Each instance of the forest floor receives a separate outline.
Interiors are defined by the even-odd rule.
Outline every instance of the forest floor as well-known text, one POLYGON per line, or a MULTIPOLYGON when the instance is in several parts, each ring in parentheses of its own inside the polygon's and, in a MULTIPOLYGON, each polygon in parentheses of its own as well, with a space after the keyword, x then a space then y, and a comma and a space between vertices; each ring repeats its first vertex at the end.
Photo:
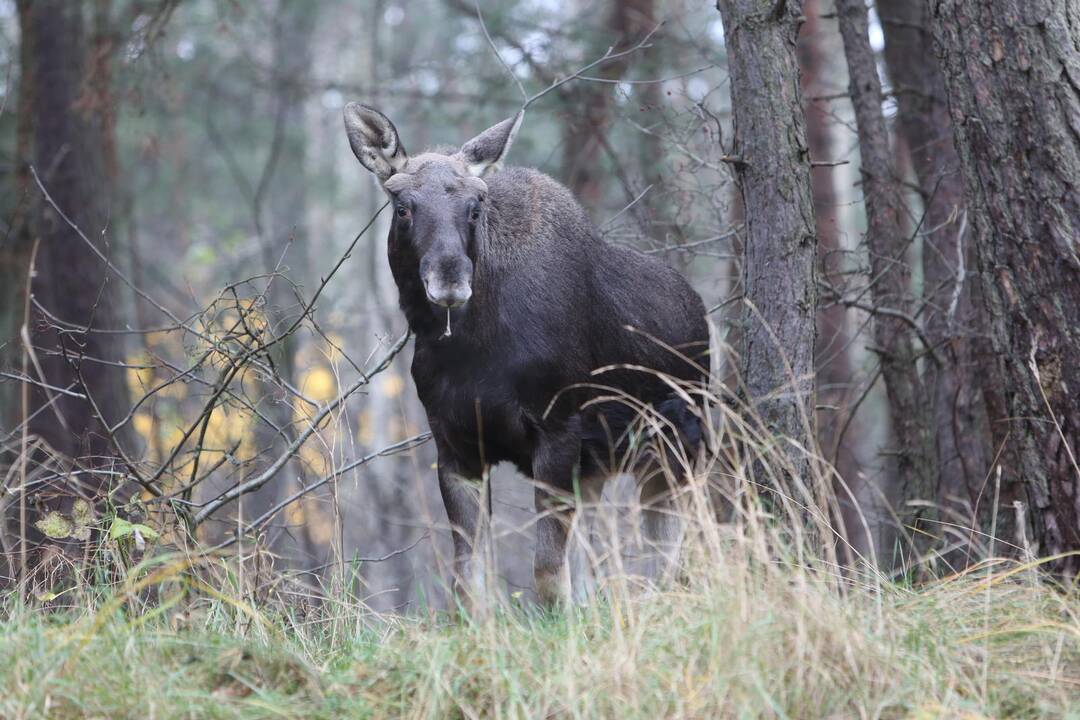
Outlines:
POLYGON ((826 565, 762 560, 751 549, 713 559, 707 572, 687 573, 667 591, 631 592, 613 586, 589 606, 554 612, 507 606, 474 616, 376 617, 349 603, 328 603, 302 618, 285 610, 257 610, 243 600, 203 586, 193 600, 191 584, 175 578, 157 585, 161 602, 136 601, 133 586, 72 600, 91 603, 80 610, 48 611, 7 603, 0 624, 0 718, 319 718, 576 717, 663 718, 687 717, 870 718, 1080 718, 1080 595, 1052 584, 1036 567, 1004 561, 987 562, 962 574, 910 586, 830 572, 826 565))

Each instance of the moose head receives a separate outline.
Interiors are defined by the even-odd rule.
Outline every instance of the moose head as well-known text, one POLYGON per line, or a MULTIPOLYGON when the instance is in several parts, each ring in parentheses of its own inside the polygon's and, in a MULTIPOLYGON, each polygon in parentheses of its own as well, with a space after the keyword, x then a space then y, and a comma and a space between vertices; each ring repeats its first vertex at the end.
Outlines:
POLYGON ((391 253, 417 273, 430 303, 444 308, 461 307, 472 297, 473 272, 476 259, 476 234, 484 218, 487 186, 483 178, 498 170, 512 143, 523 117, 521 112, 481 133, 452 154, 429 152, 409 158, 392 122, 379 111, 358 103, 349 103, 344 109, 345 128, 353 151, 361 164, 377 177, 392 203, 391 253))

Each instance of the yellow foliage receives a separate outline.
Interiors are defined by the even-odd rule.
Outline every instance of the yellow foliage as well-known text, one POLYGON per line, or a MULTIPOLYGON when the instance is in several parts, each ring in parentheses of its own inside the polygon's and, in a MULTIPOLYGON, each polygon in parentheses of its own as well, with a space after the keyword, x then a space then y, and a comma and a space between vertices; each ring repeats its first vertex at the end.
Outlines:
POLYGON ((335 529, 333 518, 313 499, 309 498, 304 500, 306 516, 308 520, 308 533, 314 542, 320 545, 329 545, 333 538, 335 529))
POLYGON ((290 504, 285 510, 286 521, 289 526, 298 527, 303 527, 306 522, 305 508, 302 502, 298 501, 290 504))
POLYGON ((359 442, 364 446, 370 446, 374 439, 374 430, 372 426, 370 409, 364 408, 360 413, 357 420, 358 430, 357 437, 359 442))
POLYGON ((317 365, 307 370, 301 378, 301 389, 303 393, 312 399, 321 402, 326 402, 337 396, 337 384, 336 379, 332 373, 324 367, 317 365))
POLYGON ((136 433, 149 445, 155 424, 153 419, 148 413, 137 413, 132 419, 132 423, 136 433))
POLYGON ((240 445, 236 453, 237 457, 242 460, 249 459, 254 456, 254 436, 252 430, 252 418, 249 412, 223 408, 219 406, 211 414, 207 425, 204 446, 216 450, 224 450, 239 441, 240 445))
POLYGON ((380 391, 388 398, 396 398, 401 394, 404 388, 404 382, 400 375, 390 372, 386 372, 382 377, 380 384, 380 391))
POLYGON ((126 378, 129 391, 133 397, 140 397, 153 386, 155 373, 153 367, 133 367, 137 366, 147 366, 151 364, 150 359, 147 354, 141 352, 130 355, 126 359, 127 367, 126 378))
POLYGON ((326 456, 320 446, 316 443, 307 443, 300 447, 298 454, 303 464, 307 468, 313 473, 321 476, 329 473, 330 469, 326 456))

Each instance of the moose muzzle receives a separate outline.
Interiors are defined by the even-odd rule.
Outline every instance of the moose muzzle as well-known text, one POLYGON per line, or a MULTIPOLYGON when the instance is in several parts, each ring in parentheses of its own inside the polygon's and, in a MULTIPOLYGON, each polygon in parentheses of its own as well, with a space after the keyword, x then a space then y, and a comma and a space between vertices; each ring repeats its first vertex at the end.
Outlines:
POLYGON ((434 262, 421 264, 429 266, 421 268, 421 274, 428 300, 437 306, 455 308, 463 305, 471 298, 472 264, 466 255, 453 255, 440 258, 434 262))

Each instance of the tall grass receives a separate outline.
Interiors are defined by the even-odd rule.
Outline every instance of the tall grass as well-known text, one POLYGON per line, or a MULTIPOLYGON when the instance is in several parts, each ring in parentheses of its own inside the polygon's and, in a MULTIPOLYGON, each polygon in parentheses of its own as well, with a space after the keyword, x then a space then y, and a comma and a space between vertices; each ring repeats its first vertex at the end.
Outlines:
POLYGON ((587 606, 551 612, 504 606, 478 617, 373 618, 354 605, 330 603, 308 616, 252 608, 235 598, 190 597, 167 613, 118 603, 122 596, 101 596, 85 611, 47 614, 9 606, 0 629, 0 717, 58 717, 163 718, 244 717, 689 717, 1077 717, 1080 698, 1080 603, 1075 595, 1046 585, 1030 568, 999 561, 916 588, 831 576, 783 562, 758 563, 745 535, 729 537, 723 559, 694 552, 681 581, 664 590, 624 594, 612 591, 587 606))
MULTIPOLYGON (((801 449, 775 446, 770 438, 728 409, 713 430, 717 453, 684 484, 676 505, 686 527, 676 577, 659 586, 635 579, 631 549, 641 544, 619 530, 593 543, 601 576, 600 591, 585 605, 544 610, 493 589, 487 603, 473 613, 432 611, 408 617, 376 615, 346 591, 329 591, 319 605, 304 608, 253 594, 250 572, 231 559, 187 553, 162 553, 122 572, 99 573, 119 580, 79 585, 60 599, 6 600, 0 621, 0 718, 498 717, 503 718, 889 718, 1080 717, 1080 594, 1053 582, 1036 563, 988 557, 959 572, 883 574, 867 562, 838 562, 846 553, 834 523, 836 500, 825 464, 814 459, 810 476, 791 483, 790 462, 801 449)), ((668 471, 687 476, 690 463, 676 462, 668 471)))

